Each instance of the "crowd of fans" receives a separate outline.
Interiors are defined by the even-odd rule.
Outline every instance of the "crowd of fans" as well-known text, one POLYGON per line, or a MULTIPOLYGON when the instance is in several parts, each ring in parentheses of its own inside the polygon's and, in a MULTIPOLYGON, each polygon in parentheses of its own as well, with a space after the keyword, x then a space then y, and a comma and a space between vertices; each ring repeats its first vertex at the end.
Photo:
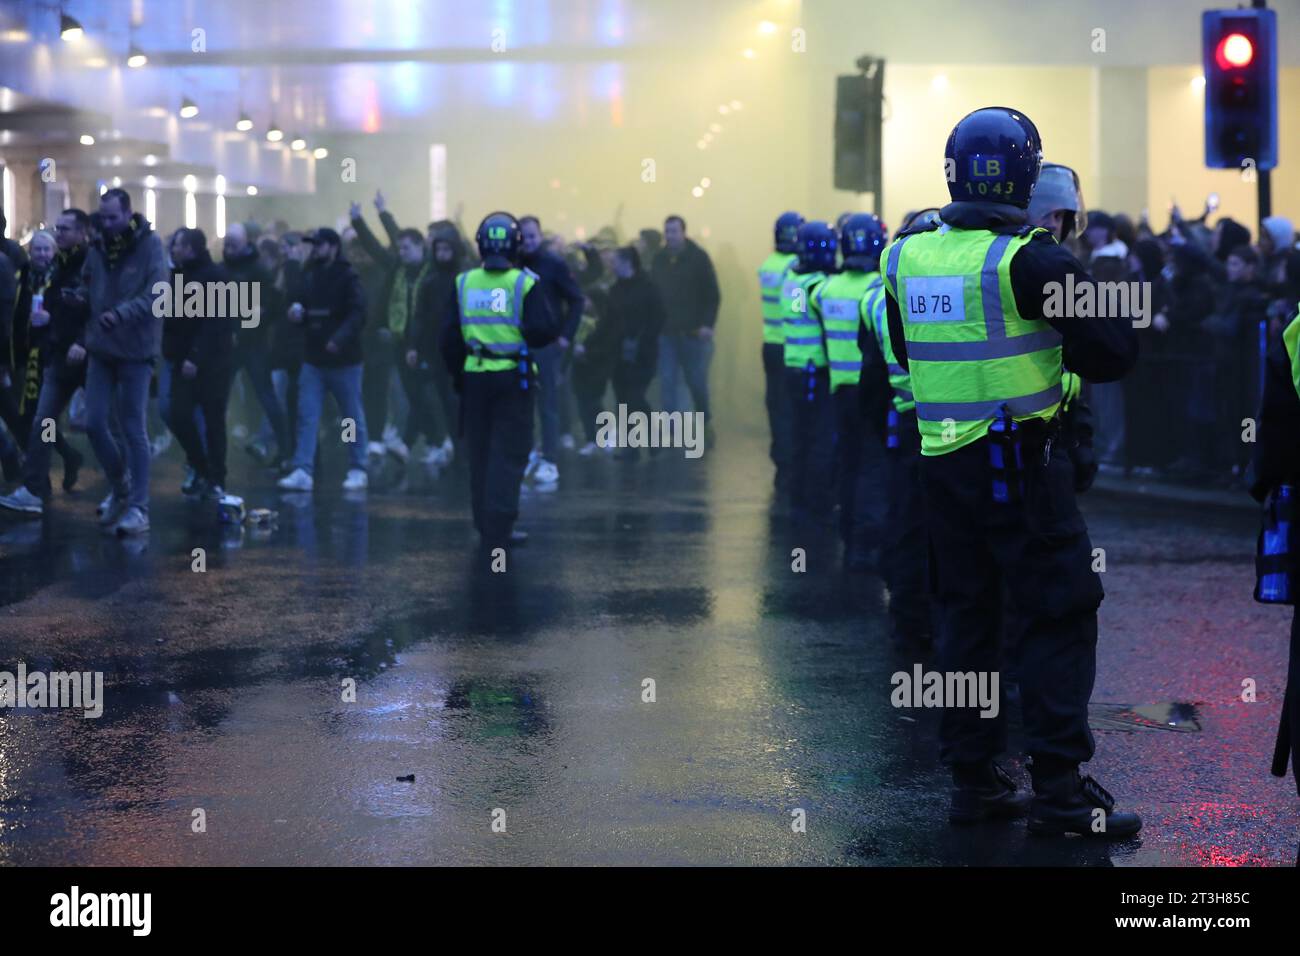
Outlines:
POLYGON ((1295 314, 1300 297, 1300 255, 1292 222, 1280 216, 1265 218, 1260 236, 1226 216, 1211 223, 1210 207, 1195 219, 1184 219, 1175 205, 1168 229, 1157 235, 1144 217, 1135 222, 1127 215, 1090 211, 1076 252, 1097 280, 1150 283, 1149 327, 1141 330, 1138 367, 1122 382, 1089 388, 1096 421, 1095 447, 1102 470, 1207 484, 1242 487, 1261 393, 1261 351, 1278 340, 1287 318, 1295 314))
MULTIPOLYGON (((75 488, 84 457, 55 423, 66 410, 73 430, 84 429, 111 486, 98 511, 104 528, 124 536, 148 531, 150 461, 175 441, 187 462, 182 494, 216 501, 227 495, 227 444, 232 437, 288 491, 311 491, 315 485, 321 435, 339 436, 347 446, 346 491, 365 489, 375 468, 393 460, 444 468, 454 462, 458 412, 451 374, 439 357, 439 333, 455 316, 455 276, 476 264, 475 249, 460 221, 433 221, 424 232, 399 224, 380 193, 374 199, 382 239, 354 203, 342 228, 291 229, 286 222, 232 224, 216 248, 201 229, 181 228, 159 237, 121 189, 111 189, 93 213, 65 209, 52 232, 36 230, 23 247, 8 239, 0 245, 0 458, 9 488, 0 508, 29 515, 42 514, 49 501, 51 453, 62 456, 64 490, 75 488), (257 321, 203 304, 168 311, 158 323, 158 282, 172 285, 237 283, 257 290, 257 321), (325 419, 325 394, 334 397, 338 416, 325 419)), ((708 416, 708 372, 720 295, 712 264, 676 215, 622 245, 614 228, 603 228, 591 241, 570 245, 526 215, 521 265, 536 273, 550 308, 563 317, 561 339, 538 356, 540 438, 525 477, 541 491, 557 488, 561 451, 597 454, 596 419, 608 395, 633 410, 648 410, 647 390, 658 377, 664 410, 682 409, 682 383, 696 409, 708 416)))

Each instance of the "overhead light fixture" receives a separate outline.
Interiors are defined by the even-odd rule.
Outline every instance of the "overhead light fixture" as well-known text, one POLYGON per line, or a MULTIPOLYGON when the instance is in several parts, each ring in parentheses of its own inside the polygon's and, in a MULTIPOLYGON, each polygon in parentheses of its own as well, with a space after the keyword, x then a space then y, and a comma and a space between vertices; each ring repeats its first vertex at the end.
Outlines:
POLYGON ((61 14, 60 19, 60 33, 61 39, 67 42, 73 42, 81 39, 84 35, 84 31, 81 24, 74 18, 65 14, 61 14))
POLYGON ((313 157, 319 160, 327 158, 328 154, 328 149, 324 147, 318 147, 313 150, 313 157))
POLYGON ((129 68, 140 68, 146 65, 148 61, 146 54, 135 44, 131 44, 129 48, 129 52, 126 63, 129 68))
POLYGON ((253 128, 253 122, 247 113, 241 112, 240 117, 236 124, 236 129, 242 132, 245 132, 253 128))
POLYGON ((198 115, 199 109, 196 103, 188 97, 184 97, 178 114, 183 118, 188 119, 198 115))
POLYGON ((80 142, 82 145, 89 146, 94 145, 95 139, 93 135, 87 133, 80 136, 80 142))
POLYGON ((258 193, 258 187, 254 185, 247 186, 246 192, 248 196, 256 196, 258 193))
POLYGON ((157 183, 157 178, 152 175, 147 175, 144 179, 144 183, 146 187, 152 189, 156 187, 157 183))
POLYGON ((284 134, 282 130, 273 124, 266 132, 266 139, 270 142, 280 142, 283 138, 284 134))
POLYGON ((197 178, 191 174, 187 174, 182 180, 184 188, 188 192, 195 192, 197 189, 197 178))
POLYGON ((290 148, 295 151, 299 151, 305 149, 306 145, 305 139, 300 136, 295 136, 290 144, 290 148))

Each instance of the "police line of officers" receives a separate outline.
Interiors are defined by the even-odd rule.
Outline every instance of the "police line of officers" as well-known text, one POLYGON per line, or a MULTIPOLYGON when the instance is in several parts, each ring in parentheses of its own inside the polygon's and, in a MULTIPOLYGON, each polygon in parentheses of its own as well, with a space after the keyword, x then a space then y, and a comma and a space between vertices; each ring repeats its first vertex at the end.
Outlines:
POLYGON ((1030 202, 1042 168, 1042 144, 1035 125, 1019 111, 1000 107, 977 110, 956 124, 945 149, 950 205, 913 217, 891 242, 880 219, 868 214, 842 216, 837 228, 786 212, 776 222, 775 250, 760 267, 767 402, 778 485, 796 521, 827 524, 837 502, 848 570, 879 570, 888 586, 895 637, 916 644, 933 638, 940 673, 1016 673, 1034 794, 1025 794, 993 760, 1006 747, 1005 708, 989 719, 975 707, 944 707, 940 754, 952 773, 952 823, 1027 816, 1031 833, 1123 837, 1140 831, 1138 815, 1117 810, 1109 792, 1078 770, 1095 752, 1086 712, 1095 677, 1098 609, 1103 596, 1089 537, 1074 497, 1092 478, 1079 453, 1089 430, 1073 420, 1080 380, 1117 381, 1137 360, 1136 335, 1129 320, 1046 317, 1043 303, 1054 283, 1093 281, 1059 239, 1082 209, 1075 193, 1036 214, 1051 230, 1030 221, 1030 202))

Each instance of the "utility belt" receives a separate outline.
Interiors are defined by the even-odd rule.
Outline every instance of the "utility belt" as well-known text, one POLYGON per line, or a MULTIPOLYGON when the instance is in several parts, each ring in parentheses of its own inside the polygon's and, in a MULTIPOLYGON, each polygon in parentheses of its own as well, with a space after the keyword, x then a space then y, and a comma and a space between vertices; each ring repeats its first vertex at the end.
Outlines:
POLYGON ((1046 467, 1050 461, 1053 446, 1060 432, 1059 418, 1055 416, 1049 421, 1041 419, 1015 420, 1003 404, 986 434, 992 474, 992 494, 994 503, 1012 505, 1024 502, 1026 464, 1034 461, 1035 457, 1041 455, 1042 466, 1046 467))
POLYGON ((1296 589, 1295 573, 1296 551, 1293 540, 1295 489, 1294 485, 1282 484, 1271 490, 1264 505, 1262 526, 1258 537, 1256 556, 1256 582, 1254 598, 1258 603, 1295 605, 1296 589))
POLYGON ((532 364, 528 347, 524 342, 518 352, 506 353, 498 352, 491 349, 478 340, 466 340, 467 351, 470 356, 481 360, 485 359, 494 360, 509 361, 516 364, 516 371, 520 377, 520 388, 525 391, 529 390, 532 376, 532 364))

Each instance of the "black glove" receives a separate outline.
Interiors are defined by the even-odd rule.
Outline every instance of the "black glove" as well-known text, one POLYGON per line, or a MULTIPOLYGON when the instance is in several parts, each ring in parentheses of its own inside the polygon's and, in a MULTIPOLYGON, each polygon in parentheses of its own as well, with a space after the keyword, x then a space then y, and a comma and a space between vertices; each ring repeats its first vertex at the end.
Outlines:
POLYGON ((1081 494, 1089 490, 1093 483, 1098 470, 1098 465, 1092 446, 1077 446, 1070 450, 1070 458, 1074 468, 1074 486, 1076 493, 1081 494))

